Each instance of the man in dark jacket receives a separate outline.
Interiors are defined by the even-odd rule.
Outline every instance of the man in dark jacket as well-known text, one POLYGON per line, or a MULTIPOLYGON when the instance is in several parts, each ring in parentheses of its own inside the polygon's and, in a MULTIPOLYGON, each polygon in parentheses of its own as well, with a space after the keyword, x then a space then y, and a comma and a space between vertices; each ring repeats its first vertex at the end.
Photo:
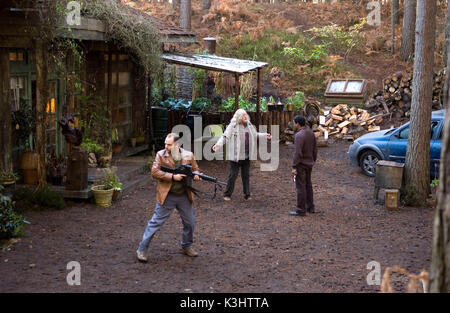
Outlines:
POLYGON ((312 130, 306 127, 306 119, 302 116, 296 116, 294 119, 294 123, 295 127, 298 131, 295 136, 295 152, 293 158, 293 167, 292 174, 296 183, 297 197, 297 210, 290 212, 290 215, 297 216, 305 216, 306 212, 311 213, 315 213, 315 209, 313 199, 313 193, 311 177, 312 168, 317 158, 317 145, 315 136, 312 130))

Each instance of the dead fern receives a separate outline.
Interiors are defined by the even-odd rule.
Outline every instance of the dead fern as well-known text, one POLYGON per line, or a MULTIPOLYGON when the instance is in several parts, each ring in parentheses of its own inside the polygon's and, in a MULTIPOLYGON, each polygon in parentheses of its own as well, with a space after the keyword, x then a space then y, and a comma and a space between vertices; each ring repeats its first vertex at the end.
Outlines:
POLYGON ((383 276, 381 285, 380 290, 381 293, 394 293, 394 290, 391 284, 391 273, 395 272, 405 276, 409 278, 409 282, 406 288, 406 293, 426 293, 428 290, 429 277, 427 271, 423 270, 417 275, 409 273, 408 271, 396 265, 395 266, 386 268, 383 276))

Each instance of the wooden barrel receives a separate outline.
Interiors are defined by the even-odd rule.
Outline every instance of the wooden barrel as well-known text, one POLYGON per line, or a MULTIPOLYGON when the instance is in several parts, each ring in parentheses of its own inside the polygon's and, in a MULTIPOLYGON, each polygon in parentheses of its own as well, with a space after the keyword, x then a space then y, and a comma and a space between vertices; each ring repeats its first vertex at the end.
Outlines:
POLYGON ((38 175, 37 171, 38 165, 38 153, 33 151, 26 151, 28 152, 24 152, 21 159, 20 168, 22 171, 23 176, 24 180, 24 184, 32 185, 36 185, 38 182, 38 175))

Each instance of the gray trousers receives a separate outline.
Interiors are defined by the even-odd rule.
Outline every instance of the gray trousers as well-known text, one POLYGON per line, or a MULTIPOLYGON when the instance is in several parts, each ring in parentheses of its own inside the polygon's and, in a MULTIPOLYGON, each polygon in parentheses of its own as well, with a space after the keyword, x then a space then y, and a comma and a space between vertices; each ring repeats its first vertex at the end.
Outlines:
POLYGON ((190 248, 193 242, 193 235, 195 223, 194 212, 193 206, 186 193, 179 195, 170 192, 167 196, 163 205, 156 203, 155 211, 146 228, 141 242, 139 245, 138 250, 145 253, 147 252, 150 242, 155 234, 163 225, 170 216, 174 209, 177 209, 182 220, 183 227, 182 234, 181 246, 184 250, 190 248))

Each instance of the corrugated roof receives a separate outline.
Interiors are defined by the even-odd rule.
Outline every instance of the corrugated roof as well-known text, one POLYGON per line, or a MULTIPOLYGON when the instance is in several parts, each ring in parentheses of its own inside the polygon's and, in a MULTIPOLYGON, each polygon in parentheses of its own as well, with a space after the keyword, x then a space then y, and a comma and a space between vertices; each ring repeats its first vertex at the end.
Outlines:
POLYGON ((170 63, 201 68, 209 70, 226 72, 243 74, 257 69, 262 68, 268 65, 268 63, 255 61, 238 59, 221 57, 214 55, 205 55, 195 54, 189 55, 167 54, 163 54, 162 58, 170 63))

